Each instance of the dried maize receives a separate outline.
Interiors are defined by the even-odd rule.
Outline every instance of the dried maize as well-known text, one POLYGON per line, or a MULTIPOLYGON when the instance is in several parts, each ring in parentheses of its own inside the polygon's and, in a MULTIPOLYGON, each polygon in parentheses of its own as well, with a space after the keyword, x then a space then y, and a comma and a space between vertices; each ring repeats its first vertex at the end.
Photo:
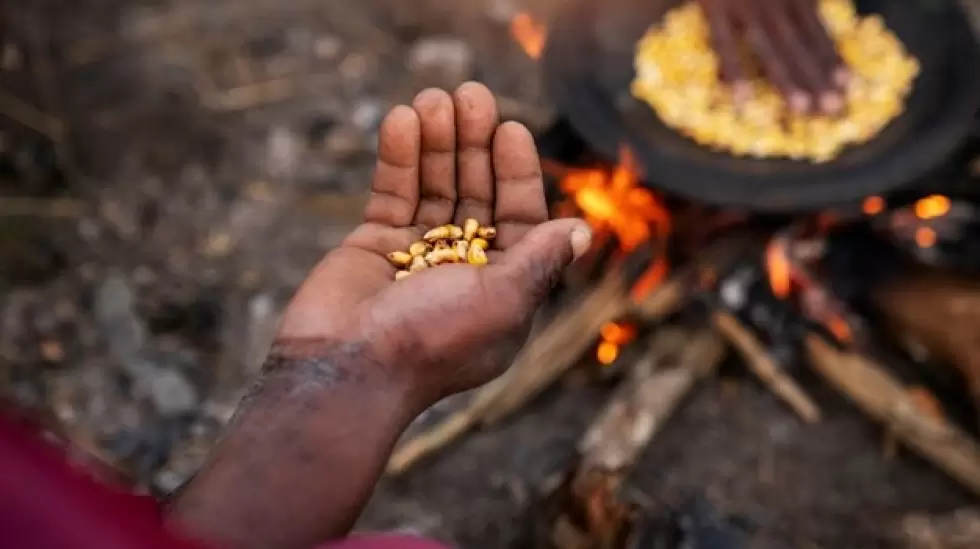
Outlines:
POLYGON ((496 228, 489 226, 481 226, 477 219, 466 219, 462 227, 450 224, 436 227, 426 232, 420 240, 413 243, 407 251, 394 251, 386 255, 388 259, 399 270, 395 274, 395 280, 400 280, 412 274, 434 266, 450 263, 467 263, 473 265, 486 265, 489 260, 486 252, 490 245, 489 241, 494 239, 497 233, 496 228))
POLYGON ((720 79, 718 59, 711 47, 709 26, 699 6, 691 1, 667 12, 662 24, 650 29, 638 43, 635 61, 636 75, 631 86, 633 95, 649 104, 666 125, 686 135, 700 144, 736 155, 762 158, 781 157, 820 163, 832 160, 848 145, 864 143, 876 136, 890 121, 902 112, 905 100, 919 71, 918 62, 907 53, 898 38, 887 29, 879 15, 858 16, 851 0, 818 0, 819 14, 853 76, 846 90, 844 114, 837 118, 815 115, 798 115, 790 112, 780 94, 765 80, 756 77, 752 82, 752 99, 736 108, 731 91, 720 79))

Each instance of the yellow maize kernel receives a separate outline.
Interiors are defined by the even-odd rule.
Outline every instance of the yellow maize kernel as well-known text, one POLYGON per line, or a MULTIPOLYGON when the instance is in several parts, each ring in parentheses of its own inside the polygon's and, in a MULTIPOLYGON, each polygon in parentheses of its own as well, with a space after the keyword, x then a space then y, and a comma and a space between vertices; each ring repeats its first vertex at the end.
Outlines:
POLYGON ((457 239, 463 237, 463 230, 461 227, 454 225, 443 225, 430 230, 423 235, 423 240, 430 242, 432 242, 443 239, 457 239))
POLYGON ((426 269, 429 265, 425 260, 423 256, 414 256, 411 264, 408 270, 413 273, 426 269))
POLYGON ((463 227, 463 238, 468 241, 473 239, 477 234, 480 227, 478 220, 471 218, 465 220, 463 227))
POLYGON ((445 263, 454 263, 460 261, 457 253, 454 249, 446 247, 448 248, 441 248, 435 249, 425 255, 425 262, 432 266, 433 266, 445 263))
POLYGON ((487 240, 491 240, 495 238, 497 234, 497 231, 495 227, 479 227, 477 231, 477 236, 482 239, 487 240))
POLYGON ((434 228, 426 232, 423 236, 423 241, 432 242, 442 239, 450 238, 451 230, 449 225, 442 225, 434 228))
POLYGON ((453 248, 457 256, 460 261, 467 261, 467 254, 470 244, 467 240, 459 240, 454 243, 453 248))
POLYGON ((400 270, 395 273, 395 280, 400 280, 412 274, 410 271, 404 270, 400 270))
POLYGON ((419 256, 423 255, 429 251, 430 247, 429 243, 422 241, 417 241, 412 244, 409 249, 409 254, 412 256, 419 256))
POLYGON ((395 251, 388 254, 387 255, 388 260, 396 267, 404 267, 408 265, 412 260, 412 254, 401 251, 395 251))
MULTIPOLYGON (((485 248, 477 245, 471 245, 467 253, 467 262, 472 265, 486 265, 488 262, 488 258, 485 251, 485 248)), ((481 239, 476 239, 474 242, 481 239)))

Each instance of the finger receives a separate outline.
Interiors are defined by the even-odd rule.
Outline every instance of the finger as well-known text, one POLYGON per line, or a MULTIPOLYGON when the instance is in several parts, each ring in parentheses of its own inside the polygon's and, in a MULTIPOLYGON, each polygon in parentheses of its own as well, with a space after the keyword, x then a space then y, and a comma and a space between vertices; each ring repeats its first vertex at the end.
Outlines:
POLYGON ((551 221, 538 225, 502 254, 500 261, 486 266, 487 283, 501 295, 509 303, 517 303, 516 307, 522 313, 533 312, 559 280, 564 269, 573 261, 585 253, 591 244, 591 228, 581 219, 566 218, 551 221))
POLYGON ((737 102, 743 102, 749 92, 749 76, 743 65, 739 56, 739 49, 735 32, 733 15, 728 8, 729 3, 718 0, 702 0, 701 5, 709 24, 712 46, 718 57, 721 78, 732 85, 737 102))
POLYGON ((342 246, 358 248, 383 256, 391 252, 401 250, 407 250, 411 244, 421 237, 420 231, 413 227, 393 227, 376 223, 363 223, 356 228, 344 239, 342 246))
POLYGON ((816 54, 802 39, 802 34, 789 13, 783 9, 762 9, 759 13, 762 26, 766 31, 780 57, 788 67, 794 80, 805 88, 811 99, 811 107, 825 98, 831 99, 835 94, 829 71, 825 71, 816 54))
POLYGON ((425 90, 417 95, 412 105, 420 120, 421 144, 420 177, 420 197, 418 209, 415 215, 414 224, 429 228, 452 222, 456 199, 456 138, 455 115, 452 97, 445 91, 433 88, 425 90))
POLYGON ((494 191, 494 177, 491 150, 492 141, 498 122, 498 112, 495 99, 490 90, 480 83, 466 82, 455 91, 454 98, 457 128, 457 205, 455 222, 460 225, 468 218, 475 218, 482 224, 491 224, 493 217, 494 191))
POLYGON ((540 163, 535 143, 529 131, 522 124, 515 122, 506 122, 498 128, 493 140, 493 162, 496 179, 496 198, 494 212, 494 223, 497 228, 496 247, 505 250, 520 240, 532 227, 548 221, 548 212, 540 163))
POLYGON ((847 85, 850 77, 849 71, 839 54, 833 41, 827 29, 819 15, 815 0, 790 0, 790 5, 795 19, 804 31, 807 43, 813 48, 825 70, 832 74, 832 81, 839 90, 847 85))
POLYGON ((739 20, 744 28, 747 42, 761 62, 764 72, 769 80, 784 96, 790 108, 797 112, 808 112, 811 102, 810 98, 802 86, 793 80, 792 73, 759 19, 759 13, 754 10, 755 2, 734 2, 737 7, 739 20))
POLYGON ((400 105, 391 110, 382 123, 379 131, 378 158, 371 190, 371 195, 365 210, 365 221, 392 227, 405 227, 412 223, 418 205, 419 190, 420 121, 415 111, 409 107, 400 105))

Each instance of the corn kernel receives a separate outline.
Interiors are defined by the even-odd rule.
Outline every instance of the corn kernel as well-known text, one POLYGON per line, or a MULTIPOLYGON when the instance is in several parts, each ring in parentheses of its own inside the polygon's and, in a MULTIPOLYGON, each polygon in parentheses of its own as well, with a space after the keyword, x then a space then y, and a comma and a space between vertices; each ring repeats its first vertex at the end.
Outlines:
POLYGON ((478 220, 471 218, 465 220, 463 227, 463 238, 467 241, 472 240, 476 235, 480 227, 478 220))
POLYGON ((425 255, 425 261, 431 266, 433 266, 445 263, 454 263, 460 261, 457 253, 453 248, 445 248, 435 249, 425 255))
POLYGON ((425 260, 423 256, 414 256, 411 264, 408 270, 413 273, 426 269, 429 265, 425 260))
POLYGON ((481 238, 485 240, 491 240, 495 238, 497 234, 497 231, 495 227, 479 227, 477 230, 477 235, 481 238))
POLYGON ((392 264, 397 267, 405 267, 411 262, 413 257, 412 254, 400 251, 395 251, 388 254, 387 257, 392 264))
POLYGON ((410 256, 419 256, 423 255, 429 251, 430 247, 429 243, 422 241, 417 241, 410 246, 409 251, 410 256))

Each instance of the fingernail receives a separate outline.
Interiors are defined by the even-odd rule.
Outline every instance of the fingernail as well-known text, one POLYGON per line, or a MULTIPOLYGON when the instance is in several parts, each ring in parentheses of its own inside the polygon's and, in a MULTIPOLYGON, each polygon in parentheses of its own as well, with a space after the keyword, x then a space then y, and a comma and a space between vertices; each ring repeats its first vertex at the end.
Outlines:
POLYGON ((793 90, 788 97, 788 102, 791 110, 798 113, 805 113, 810 110, 811 100, 809 96, 804 92, 797 90, 793 90))
POLYGON ((576 260, 583 256, 589 249, 591 245, 592 235, 591 228, 587 225, 583 224, 573 229, 570 236, 570 243, 573 253, 573 260, 576 260))
POLYGON ((824 114, 831 115, 838 115, 843 109, 844 105, 844 101, 840 94, 831 92, 821 95, 820 102, 821 110, 824 114))

